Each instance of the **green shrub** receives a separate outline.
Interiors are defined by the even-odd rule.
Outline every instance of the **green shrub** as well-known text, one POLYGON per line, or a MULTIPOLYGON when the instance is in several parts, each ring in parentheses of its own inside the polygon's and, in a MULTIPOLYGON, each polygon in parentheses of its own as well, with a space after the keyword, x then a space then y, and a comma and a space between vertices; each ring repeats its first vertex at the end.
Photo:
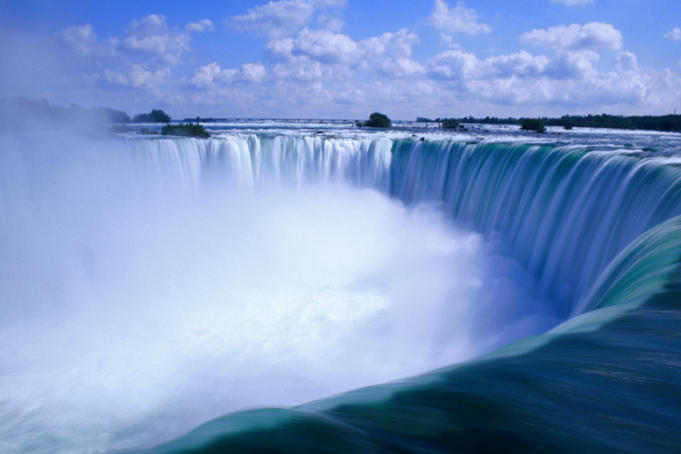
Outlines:
POLYGON ((532 118, 526 118, 522 119, 521 126, 521 130, 526 130, 535 131, 539 133, 546 133, 546 128, 543 119, 539 118, 534 119, 532 118))
POLYGON ((447 129, 458 129, 460 126, 460 122, 455 119, 442 119, 441 124, 442 128, 447 129))
MULTIPOLYGON (((392 126, 391 120, 384 114, 377 112, 370 114, 369 120, 360 125, 364 127, 383 128, 391 128, 392 126)), ((359 122, 357 122, 356 125, 360 126, 359 122)))
POLYGON ((168 124, 163 127, 161 131, 162 136, 163 135, 190 137, 206 138, 210 137, 210 135, 201 124, 184 123, 186 124, 180 124, 174 125, 168 124))
POLYGON ((158 109, 153 109, 150 113, 146 114, 139 114, 134 117, 133 121, 139 123, 167 123, 171 121, 171 117, 162 110, 158 109))

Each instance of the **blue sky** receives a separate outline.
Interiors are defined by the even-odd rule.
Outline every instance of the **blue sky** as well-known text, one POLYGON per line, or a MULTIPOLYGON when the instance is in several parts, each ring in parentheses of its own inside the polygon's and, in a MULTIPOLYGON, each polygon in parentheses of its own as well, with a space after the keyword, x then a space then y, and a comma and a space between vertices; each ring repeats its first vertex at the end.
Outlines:
POLYGON ((361 118, 378 109, 399 120, 417 116, 512 115, 557 115, 567 113, 666 113, 681 109, 681 3, 677 0, 476 0, 371 1, 339 0, 217 1, 111 1, 0 1, 1 50, 0 96, 42 98, 58 104, 105 105, 135 113, 161 107, 176 117, 206 115, 238 117, 361 118))

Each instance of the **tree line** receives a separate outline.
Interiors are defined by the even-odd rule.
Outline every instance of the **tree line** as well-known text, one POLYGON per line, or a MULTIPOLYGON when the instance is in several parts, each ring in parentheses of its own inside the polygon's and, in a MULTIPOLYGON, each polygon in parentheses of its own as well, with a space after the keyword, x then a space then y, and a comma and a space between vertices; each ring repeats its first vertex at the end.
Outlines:
POLYGON ((560 126, 568 129, 579 127, 652 130, 674 132, 681 132, 681 115, 673 114, 657 116, 648 115, 642 116, 629 116, 602 114, 597 115, 591 114, 587 115, 567 115, 557 118, 543 117, 537 118, 519 117, 521 118, 509 117, 505 118, 493 117, 476 118, 472 116, 457 118, 438 118, 433 120, 423 117, 417 117, 417 121, 424 122, 434 122, 443 123, 448 122, 488 124, 510 124, 525 125, 529 124, 529 119, 533 122, 539 121, 547 126, 560 126))

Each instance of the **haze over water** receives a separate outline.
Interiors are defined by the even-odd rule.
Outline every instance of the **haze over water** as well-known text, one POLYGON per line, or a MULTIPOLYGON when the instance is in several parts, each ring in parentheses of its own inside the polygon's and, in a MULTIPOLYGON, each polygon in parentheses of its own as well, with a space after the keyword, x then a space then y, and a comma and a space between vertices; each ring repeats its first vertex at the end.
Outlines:
POLYGON ((459 361, 553 326, 559 321, 517 261, 503 256, 501 245, 456 225, 444 216, 437 204, 406 206, 377 191, 319 177, 306 182, 282 166, 279 179, 263 179, 262 185, 248 186, 236 167, 206 160, 195 180, 160 144, 195 146, 192 139, 123 139, 91 140, 39 134, 19 140, 3 138, 3 170, 0 280, 3 290, 0 416, 5 452, 91 452, 161 443, 223 413, 256 406, 293 405, 362 386, 398 379, 459 361), (498 306, 500 293, 519 304, 498 306))

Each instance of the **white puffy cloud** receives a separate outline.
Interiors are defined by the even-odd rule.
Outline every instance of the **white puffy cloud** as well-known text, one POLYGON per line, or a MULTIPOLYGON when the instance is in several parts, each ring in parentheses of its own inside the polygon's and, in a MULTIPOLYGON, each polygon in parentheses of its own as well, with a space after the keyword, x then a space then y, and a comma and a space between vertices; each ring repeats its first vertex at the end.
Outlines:
POLYGON ((589 4, 593 3, 593 0, 551 0, 552 3, 558 3, 562 4, 566 6, 572 6, 589 4))
POLYGON ((447 46, 451 48, 458 48, 460 47, 454 40, 453 36, 449 34, 442 32, 440 32, 440 37, 443 42, 446 43, 447 46))
POLYGON ((448 44, 449 49, 425 59, 413 54, 420 37, 410 29, 402 29, 359 40, 342 31, 343 22, 333 14, 333 8, 346 4, 339 0, 280 0, 250 9, 235 26, 242 29, 255 30, 256 24, 268 38, 264 61, 240 64, 201 62, 186 76, 173 79, 170 71, 181 73, 185 68, 176 68, 190 50, 194 34, 214 29, 213 23, 207 19, 176 25, 168 24, 163 15, 150 15, 132 22, 122 35, 110 38, 98 38, 92 25, 80 25, 63 30, 58 36, 60 42, 77 54, 97 87, 112 85, 140 90, 138 99, 176 99, 179 107, 201 110, 201 106, 213 106, 209 113, 227 114, 225 106, 249 115, 292 115, 294 110, 309 116, 338 116, 363 115, 379 106, 399 118, 399 111, 413 114, 471 114, 488 113, 524 115, 568 112, 572 109, 607 111, 611 109, 661 111, 662 106, 672 107, 681 100, 681 81, 675 71, 655 71, 640 67, 636 55, 622 48, 622 34, 610 24, 596 23, 565 25, 534 30, 521 36, 524 43, 543 47, 484 57, 454 43, 454 33, 485 33, 492 29, 462 3, 435 1, 435 12, 427 21, 448 44))
MULTIPOLYGON (((444 98, 471 99, 476 102, 487 101, 496 105, 521 106, 594 106, 621 105, 644 105, 652 102, 652 93, 659 93, 659 87, 649 73, 639 69, 636 55, 628 51, 620 52, 613 63, 613 70, 604 72, 597 69, 596 65, 601 56, 593 49, 559 50, 549 55, 534 55, 526 51, 480 59, 475 54, 461 50, 455 49, 440 53, 427 61, 428 76, 439 84, 444 90, 438 95, 444 98)), ((681 91, 677 88, 669 93, 681 91)))
POLYGON ((214 25, 212 21, 208 19, 202 19, 202 20, 190 22, 184 27, 188 32, 192 32, 199 33, 206 31, 214 31, 214 25))
POLYGON ((169 67, 164 68, 154 71, 146 68, 138 64, 131 64, 129 68, 125 71, 120 71, 106 70, 104 73, 104 79, 111 84, 127 87, 138 87, 155 85, 168 79, 171 75, 169 67))
POLYGON ((325 68, 320 62, 312 60, 306 57, 293 57, 292 61, 275 65, 272 72, 278 79, 298 81, 317 81, 322 79, 325 75, 325 68))
POLYGON ((267 71, 265 67, 260 63, 248 63, 242 65, 241 72, 243 79, 249 82, 255 83, 259 83, 266 77, 267 71))
POLYGON ((317 18, 317 22, 321 28, 335 32, 339 32, 344 28, 345 24, 344 20, 339 17, 331 15, 323 14, 319 14, 317 18))
POLYGON ((435 56, 428 61, 429 73, 434 79, 455 80, 461 80, 515 77, 536 77, 544 74, 550 66, 550 60, 544 55, 535 56, 525 51, 507 55, 495 56, 480 60, 474 54, 461 50, 456 49, 443 52, 435 56))
POLYGON ((483 61, 483 74, 489 77, 529 77, 538 76, 544 73, 549 66, 549 59, 544 55, 533 55, 523 50, 513 54, 489 57, 483 61))
POLYGON ((577 24, 555 26, 544 29, 536 29, 521 35, 521 40, 534 45, 555 49, 585 49, 590 48, 594 49, 603 48, 619 50, 622 46, 622 33, 610 24, 596 22, 592 22, 583 25, 577 24))
POLYGON ((614 69, 619 72, 628 71, 638 71, 639 69, 637 56, 633 53, 629 51, 623 51, 619 52, 615 60, 614 69))
POLYGON ((600 106, 622 104, 638 105, 646 101, 651 86, 650 82, 643 74, 632 72, 623 73, 610 72, 596 74, 592 77, 580 79, 570 79, 562 80, 545 77, 537 77, 527 78, 517 77, 478 79, 466 81, 462 84, 467 95, 479 101, 486 100, 498 105, 517 105, 521 106, 546 105, 554 108, 562 106, 600 106))
POLYGON ((214 29, 213 23, 208 19, 190 22, 183 29, 169 26, 164 15, 150 14, 138 20, 133 20, 125 31, 124 38, 112 37, 102 41, 98 40, 93 27, 89 24, 69 27, 58 33, 61 40, 78 54, 83 56, 92 55, 99 57, 110 57, 123 55, 129 60, 135 60, 137 56, 144 56, 144 64, 149 63, 148 56, 153 56, 162 65, 178 63, 182 54, 190 49, 190 44, 193 33, 198 33, 214 29))
POLYGON ((429 73, 435 79, 461 80, 475 77, 476 73, 480 71, 481 62, 474 54, 457 49, 453 49, 438 54, 428 61, 429 73))
POLYGON ((329 76, 333 73, 337 74, 346 74, 351 70, 374 70, 394 78, 410 77, 425 73, 423 66, 411 58, 412 46, 418 42, 418 35, 405 29, 389 32, 357 42, 346 35, 325 30, 311 30, 305 27, 293 38, 272 39, 267 45, 267 54, 271 61, 277 63, 274 72, 279 77, 300 80, 309 80, 314 77, 329 76))
MULTIPOLYGON (((484 58, 460 49, 451 49, 436 55, 425 62, 418 62, 410 57, 388 56, 392 51, 363 45, 361 40, 357 44, 363 56, 376 55, 367 66, 359 62, 354 66, 338 63, 325 63, 305 55, 289 55, 287 60, 278 61, 268 73, 267 84, 259 86, 258 90, 249 90, 237 82, 244 82, 243 69, 223 70, 216 64, 209 65, 196 73, 194 83, 202 77, 209 81, 204 85, 211 90, 203 97, 234 100, 257 97, 259 106, 273 113, 282 112, 291 115, 291 106, 310 115, 362 115, 378 106, 400 118, 399 112, 407 112, 406 117, 429 112, 436 114, 479 114, 481 106, 500 115, 526 115, 569 112, 574 109, 591 109, 601 111, 626 108, 644 111, 678 102, 681 90, 680 78, 673 73, 663 74, 640 69, 635 55, 627 51, 619 52, 612 62, 611 70, 601 70, 595 65, 602 57, 593 49, 561 50, 544 54, 533 54, 524 50, 513 53, 484 58), (388 77, 366 77, 365 71, 376 71, 388 77)), ((394 55, 405 55, 405 51, 393 50, 394 55)))
POLYGON ((207 89, 214 88, 220 85, 227 85, 237 81, 253 83, 260 83, 267 75, 267 71, 264 65, 260 63, 247 63, 242 65, 240 69, 227 68, 223 70, 217 62, 213 62, 196 69, 194 75, 190 80, 191 84, 198 88, 207 89))
POLYGON ((436 29, 451 33, 459 32, 473 35, 490 33, 492 29, 488 24, 479 22, 476 10, 466 8, 463 1, 458 1, 451 9, 445 0, 435 0, 434 10, 427 23, 436 29))
POLYGON ((409 58, 392 58, 381 59, 376 66, 380 72, 394 79, 420 75, 425 73, 425 68, 418 62, 409 58))
POLYGON ((93 26, 89 24, 78 26, 72 26, 65 29, 58 34, 63 42, 77 53, 81 55, 89 55, 94 49, 97 44, 97 38, 93 26))
POLYGON ((565 51, 556 53, 551 59, 543 74, 557 80, 563 80, 572 79, 576 80, 585 79, 595 74, 596 70, 594 66, 600 59, 600 55, 595 51, 588 49, 565 51))
POLYGON ((401 29, 395 32, 388 32, 376 37, 372 37, 362 41, 359 44, 361 50, 362 67, 367 68, 374 67, 383 74, 393 78, 411 77, 425 73, 425 68, 418 62, 412 59, 412 46, 420 41, 416 34, 405 29, 401 29))
POLYGON ((361 41, 360 45, 366 57, 375 57, 386 56, 398 58, 406 57, 410 57, 412 53, 412 46, 420 41, 415 33, 411 32, 406 29, 401 29, 396 32, 388 32, 378 36, 369 38, 365 40, 361 41))
POLYGON ((283 38, 281 39, 275 39, 268 42, 266 46, 266 53, 271 60, 276 61, 287 61, 293 59, 294 38, 283 38))
POLYGON ((677 27, 676 27, 671 30, 671 31, 666 34, 665 33, 665 38, 671 40, 681 40, 681 28, 677 27))
POLYGON ((202 66, 195 70, 195 73, 190 82, 195 86, 201 88, 211 88, 217 81, 224 82, 230 82, 234 77, 238 71, 233 69, 228 69, 222 70, 216 62, 213 62, 206 65, 202 66))
MULTIPOLYGON (((345 7, 345 0, 277 0, 249 9, 245 14, 232 17, 227 23, 240 30, 253 32, 273 38, 277 38, 291 35, 312 21, 316 12, 331 7, 345 7)), ((337 29, 338 21, 331 21, 325 16, 326 21, 331 24, 332 29, 337 29)))
POLYGON ((358 56, 358 46, 351 38, 345 35, 325 30, 311 30, 304 28, 297 36, 293 42, 293 47, 291 51, 293 55, 303 55, 325 63, 349 63, 355 60, 358 56))
POLYGON ((126 31, 126 36, 122 42, 123 49, 156 54, 169 63, 176 63, 183 52, 189 50, 190 34, 167 25, 165 15, 151 14, 139 20, 133 20, 126 31))

